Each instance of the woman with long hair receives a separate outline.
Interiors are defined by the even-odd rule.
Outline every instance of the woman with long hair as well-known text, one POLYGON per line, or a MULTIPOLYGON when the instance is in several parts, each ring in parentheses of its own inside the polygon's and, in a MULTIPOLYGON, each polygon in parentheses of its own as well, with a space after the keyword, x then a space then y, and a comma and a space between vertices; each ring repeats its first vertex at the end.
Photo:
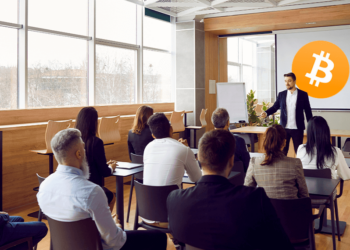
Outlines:
POLYGON ((343 154, 339 148, 332 146, 331 141, 330 129, 326 121, 323 117, 315 116, 309 120, 307 127, 307 143, 299 146, 297 153, 297 158, 299 158, 303 164, 303 168, 308 169, 323 169, 327 168, 331 169, 332 177, 334 179, 340 178, 344 180, 350 179, 350 170, 346 162, 343 154))
POLYGON ((256 186, 263 187, 268 197, 275 199, 294 199, 298 198, 309 197, 302 166, 300 159, 287 157, 283 152, 286 142, 286 133, 284 129, 281 125, 273 125, 268 128, 265 135, 266 137, 263 144, 266 153, 260 157, 252 157, 247 172, 244 185, 256 187, 256 186))
POLYGON ((128 136, 128 142, 129 156, 131 160, 131 153, 138 155, 143 155, 145 147, 147 146, 149 142, 153 141, 154 139, 148 125, 147 124, 149 117, 153 115, 153 108, 149 106, 144 105, 139 107, 136 113, 132 129, 129 131, 128 136))
POLYGON ((96 136, 97 132, 98 124, 98 113, 94 107, 85 107, 81 109, 76 119, 76 123, 75 127, 81 131, 82 137, 83 142, 84 140, 86 155, 87 159, 90 170, 90 175, 89 180, 94 183, 102 187, 102 188, 106 194, 109 203, 112 210, 113 204, 110 203, 114 200, 114 196, 111 191, 104 187, 104 178, 110 176, 114 170, 117 165, 115 161, 111 161, 107 163, 106 157, 105 155, 104 144, 102 140, 96 136))

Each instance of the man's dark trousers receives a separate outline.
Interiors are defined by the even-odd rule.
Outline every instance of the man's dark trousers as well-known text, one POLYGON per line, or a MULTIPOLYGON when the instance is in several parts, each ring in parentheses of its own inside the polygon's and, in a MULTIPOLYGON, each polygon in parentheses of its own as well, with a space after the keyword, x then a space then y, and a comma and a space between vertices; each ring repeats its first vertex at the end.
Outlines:
POLYGON ((289 150, 290 140, 291 139, 292 139, 294 147, 295 153, 297 153, 298 148, 302 143, 303 145, 304 130, 296 129, 285 129, 286 133, 286 145, 284 149, 283 148, 283 153, 287 156, 289 150))

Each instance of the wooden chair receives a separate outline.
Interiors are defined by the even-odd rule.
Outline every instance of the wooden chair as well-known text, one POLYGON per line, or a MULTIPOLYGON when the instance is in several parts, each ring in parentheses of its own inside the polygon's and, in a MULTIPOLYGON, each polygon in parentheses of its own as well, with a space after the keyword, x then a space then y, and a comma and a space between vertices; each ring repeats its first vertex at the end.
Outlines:
POLYGON ((45 136, 46 149, 40 150, 30 150, 30 152, 33 152, 42 155, 49 155, 49 174, 53 174, 53 152, 51 146, 51 141, 54 136, 60 131, 69 128, 71 123, 72 123, 72 120, 64 121, 55 121, 49 120, 47 126, 45 136))
MULTIPOLYGON (((196 145, 196 134, 197 130, 199 130, 206 127, 207 126, 206 117, 207 109, 202 109, 200 116, 200 118, 201 126, 187 126, 186 129, 193 130, 194 132, 194 143, 193 147, 196 148, 197 148, 196 145)), ((191 137, 190 135, 189 138, 191 137)), ((189 145, 191 144, 190 142, 189 145)))
POLYGON ((32 237, 26 237, 28 238, 24 238, 14 241, 2 246, 0 246, 0 250, 6 250, 16 246, 25 242, 27 242, 28 248, 28 250, 32 250, 33 248, 32 237))
POLYGON ((119 116, 109 117, 103 117, 101 118, 99 123, 98 132, 99 138, 103 141, 105 145, 111 145, 121 140, 119 129, 120 122, 120 116, 118 115, 119 116))
POLYGON ((173 129, 173 132, 176 133, 183 132, 185 129, 183 118, 184 116, 184 112, 186 111, 182 111, 176 112, 178 111, 173 111, 170 120, 170 122, 173 129))
POLYGON ((57 221, 47 217, 49 223, 51 239, 51 245, 50 250, 74 250, 78 249, 91 250, 101 250, 103 249, 100 235, 95 223, 91 218, 73 222, 63 222, 57 221))

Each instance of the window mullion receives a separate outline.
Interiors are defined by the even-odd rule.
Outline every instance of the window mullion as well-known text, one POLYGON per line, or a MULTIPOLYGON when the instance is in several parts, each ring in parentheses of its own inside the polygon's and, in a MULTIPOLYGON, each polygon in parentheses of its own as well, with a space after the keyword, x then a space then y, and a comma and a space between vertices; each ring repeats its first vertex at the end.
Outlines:
POLYGON ((18 100, 18 105, 17 103, 19 109, 23 109, 27 108, 28 104, 28 0, 18 0, 18 22, 23 28, 18 30, 18 100))
POLYGON ((88 41, 88 71, 87 75, 88 77, 87 82, 88 86, 87 87, 88 91, 87 95, 88 105, 92 106, 95 105, 95 101, 96 93, 95 95, 96 75, 96 0, 89 0, 88 15, 88 27, 89 35, 92 39, 88 41))

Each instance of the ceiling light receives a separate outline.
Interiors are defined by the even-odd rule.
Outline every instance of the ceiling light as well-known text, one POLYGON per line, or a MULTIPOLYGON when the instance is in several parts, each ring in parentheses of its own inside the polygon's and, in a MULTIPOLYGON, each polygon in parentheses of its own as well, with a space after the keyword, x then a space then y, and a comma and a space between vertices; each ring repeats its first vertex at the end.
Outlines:
POLYGON ((306 25, 316 24, 316 22, 309 22, 305 24, 308 24, 306 25))

